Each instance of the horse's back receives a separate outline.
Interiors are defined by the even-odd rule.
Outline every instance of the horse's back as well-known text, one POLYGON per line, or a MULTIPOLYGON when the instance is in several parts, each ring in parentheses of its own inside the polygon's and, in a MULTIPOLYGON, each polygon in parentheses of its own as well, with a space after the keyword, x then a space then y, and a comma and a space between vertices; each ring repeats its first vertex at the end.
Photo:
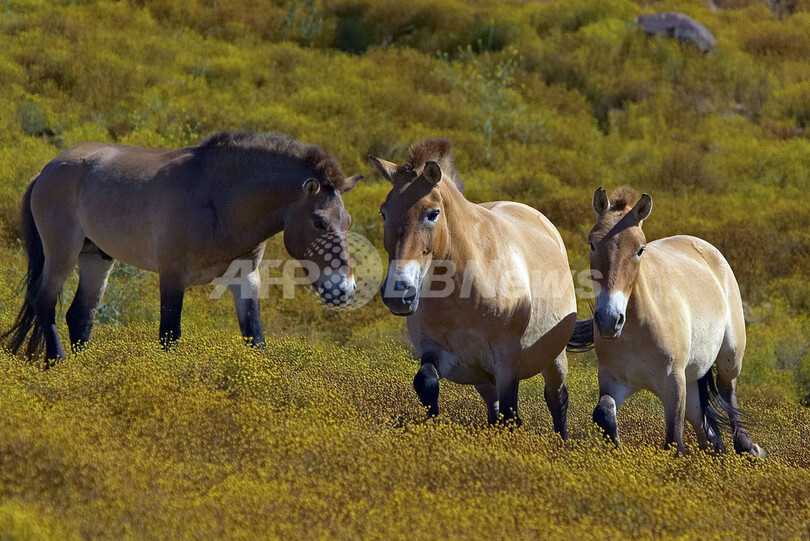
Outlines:
POLYGON ((693 251, 697 253, 704 262, 709 271, 714 278, 724 301, 729 321, 728 332, 736 336, 730 337, 737 345, 744 346, 745 342, 744 317, 740 289, 732 268, 721 252, 709 242, 699 238, 684 235, 684 236, 671 237, 673 246, 679 246, 685 252, 693 251))
MULTIPOLYGON (((524 237, 534 241, 547 239, 551 241, 565 257, 567 264, 567 253, 562 239, 557 229, 548 218, 535 208, 521 203, 509 201, 493 201, 479 204, 512 225, 518 233, 522 233, 524 237)), ((539 249, 543 248, 535 246, 539 249)))
POLYGON ((664 255, 663 262, 667 269, 661 272, 676 273, 683 279, 672 283, 688 291, 694 291, 696 283, 710 287, 714 284, 718 285, 720 290, 725 297, 739 297, 739 289, 733 272, 728 262, 719 250, 707 241, 696 237, 685 235, 679 235, 665 238, 648 243, 648 248, 661 251, 664 255), (674 259, 681 265, 672 265, 674 259))
POLYGON ((165 151, 111 143, 86 142, 70 147, 58 155, 47 164, 36 178, 36 187, 33 196, 37 202, 45 200, 45 204, 52 204, 60 206, 70 205, 81 206, 80 194, 84 193, 93 198, 100 196, 121 200, 133 196, 127 190, 128 185, 138 185, 154 178, 158 171, 168 163, 188 153, 188 149, 165 151))
POLYGON ((190 153, 191 149, 185 148, 174 150, 163 150, 113 143, 103 143, 89 142, 76 145, 68 149, 58 156, 54 161, 84 168, 92 177, 105 182, 119 184, 123 183, 140 182, 153 178, 160 169, 170 162, 190 153))
POLYGON ((112 257, 147 270, 157 270, 153 247, 152 208, 170 195, 161 190, 159 179, 165 177, 174 182, 188 176, 183 174, 165 175, 160 174, 170 163, 181 163, 190 153, 190 149, 164 151, 119 144, 88 142, 68 148, 48 163, 35 181, 31 205, 38 226, 54 229, 65 228, 88 239, 112 257))

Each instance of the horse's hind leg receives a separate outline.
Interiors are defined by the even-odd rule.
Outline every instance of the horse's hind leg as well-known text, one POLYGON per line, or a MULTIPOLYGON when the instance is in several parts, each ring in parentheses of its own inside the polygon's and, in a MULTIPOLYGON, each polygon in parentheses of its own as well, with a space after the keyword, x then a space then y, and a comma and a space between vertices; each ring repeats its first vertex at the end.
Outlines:
POLYGON ((108 276, 114 264, 114 260, 102 252, 93 244, 89 240, 85 240, 84 246, 78 259, 79 277, 79 285, 73 301, 65 316, 69 330, 71 345, 74 351, 81 349, 89 341, 96 311, 106 288, 108 276))
POLYGON ((719 393, 726 407, 732 432, 734 446, 736 453, 749 453, 759 457, 759 448, 752 441, 747 431, 742 423, 738 407, 736 392, 736 378, 727 381, 718 377, 717 385, 719 393))
POLYGON ((34 307, 39 325, 44 335, 46 346, 46 360, 64 359, 65 355, 56 326, 56 304, 65 282, 74 269, 82 247, 84 235, 78 224, 55 212, 44 226, 37 224, 41 235, 45 257, 41 286, 34 303, 34 307))
POLYGON ((709 427, 705 425, 704 414, 704 409, 701 401, 699 388, 697 382, 687 385, 686 398, 686 418, 692 426, 696 435, 700 449, 705 451, 709 446, 709 439, 708 435, 709 427))
POLYGON ((744 346, 744 342, 734 347, 730 343, 728 333, 716 362, 717 370, 717 389, 728 415, 735 451, 740 454, 747 453, 760 457, 765 456, 760 447, 753 443, 747 431, 743 425, 738 407, 736 391, 736 381, 741 369, 744 346))
POLYGON ((753 443, 747 430, 743 425, 738 407, 736 392, 736 377, 729 380, 724 379, 719 376, 721 371, 718 371, 717 385, 720 397, 722 398, 727 411, 732 432, 733 441, 735 450, 738 454, 748 453, 758 457, 764 457, 764 453, 759 446, 753 443))
POLYGON ((553 361, 553 363, 543 371, 543 375, 545 383, 544 388, 544 397, 553 420, 553 424, 555 432, 559 433, 564 441, 568 438, 567 424, 568 394, 567 388, 564 383, 565 378, 567 374, 567 360, 565 350, 553 361))
POLYGON ((662 400, 664 408, 666 427, 666 438, 665 443, 667 446, 674 445, 677 453, 682 455, 686 452, 683 443, 683 430, 686 406, 686 387, 685 376, 683 372, 673 371, 670 374, 664 384, 664 393, 662 400))

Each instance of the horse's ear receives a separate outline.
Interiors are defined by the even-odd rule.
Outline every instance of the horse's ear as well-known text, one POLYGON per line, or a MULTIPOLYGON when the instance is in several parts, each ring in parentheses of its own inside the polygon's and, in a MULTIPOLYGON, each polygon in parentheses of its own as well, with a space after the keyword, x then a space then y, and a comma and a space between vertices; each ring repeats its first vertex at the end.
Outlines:
POLYGON ((609 207, 609 200, 605 190, 601 187, 595 191, 593 198, 593 207, 596 213, 601 216, 609 207))
POLYGON ((314 178, 308 178, 304 183, 302 187, 305 194, 310 198, 315 196, 320 190, 320 184, 318 180, 314 178))
POLYGON ((440 166, 437 162, 433 161, 427 161, 425 165, 422 173, 426 180, 435 186, 441 181, 442 177, 442 171, 440 166))
POLYGON ((384 178, 393 184, 393 176, 398 166, 391 162, 376 157, 372 155, 369 155, 369 159, 377 172, 384 178))
POLYGON ((346 178, 342 180, 338 190, 341 194, 345 194, 355 187, 360 181, 364 179, 364 175, 358 174, 346 178))
POLYGON ((645 193, 636 204, 631 211, 636 217, 640 223, 649 216, 652 208, 652 200, 650 196, 645 193))

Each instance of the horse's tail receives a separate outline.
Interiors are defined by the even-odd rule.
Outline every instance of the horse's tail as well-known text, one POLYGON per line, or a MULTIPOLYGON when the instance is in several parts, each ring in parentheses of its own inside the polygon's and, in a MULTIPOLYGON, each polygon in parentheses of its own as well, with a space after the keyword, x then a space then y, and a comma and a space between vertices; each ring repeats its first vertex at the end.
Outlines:
POLYGON ((715 380, 716 365, 714 366, 698 381, 700 401, 704 411, 704 418, 707 426, 717 435, 714 441, 716 450, 721 451, 726 450, 720 441, 719 430, 721 424, 731 429, 735 450, 739 453, 750 452, 756 456, 765 457, 765 454, 758 445, 752 443, 745 425, 751 425, 751 420, 744 410, 740 409, 722 397, 718 391, 715 380))
POLYGON ((0 336, 0 341, 15 355, 19 352, 28 339, 26 354, 30 359, 36 357, 42 348, 43 338, 42 329, 38 323, 35 315, 34 302, 39 293, 44 265, 44 254, 42 241, 34 220, 31 208, 31 195, 38 176, 33 178, 25 192, 22 201, 20 233, 26 247, 28 260, 28 268, 24 279, 25 295, 23 304, 11 329, 0 336))
POLYGON ((585 320, 576 321, 575 329, 572 336, 567 344, 566 351, 576 353, 586 352, 592 349, 594 345, 593 319, 589 319, 585 320))
POLYGON ((707 436, 714 446, 716 451, 720 452, 724 452, 725 448, 720 435, 720 424, 730 426, 728 411, 726 409, 726 405, 731 406, 724 401, 717 390, 714 373, 714 367, 711 367, 698 381, 699 400, 703 413, 707 436))

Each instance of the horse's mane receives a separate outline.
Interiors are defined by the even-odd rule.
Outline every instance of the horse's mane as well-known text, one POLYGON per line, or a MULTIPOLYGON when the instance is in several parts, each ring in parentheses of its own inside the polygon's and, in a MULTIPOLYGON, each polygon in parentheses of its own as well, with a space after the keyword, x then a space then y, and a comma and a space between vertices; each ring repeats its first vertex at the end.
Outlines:
POLYGON ((207 155, 223 150, 240 153, 264 153, 274 157, 280 157, 301 162, 306 165, 313 168, 319 181, 326 185, 336 188, 341 185, 343 176, 338 162, 321 148, 296 141, 286 136, 271 133, 237 132, 231 132, 223 131, 207 138, 196 148, 195 153, 199 155, 207 155))
POLYGON ((611 195, 609 199, 610 201, 610 211, 621 211, 632 207, 639 201, 640 197, 639 192, 628 186, 623 186, 616 189, 611 195))
POLYGON ((445 138, 427 138, 412 145, 409 149, 409 158, 403 167, 410 172, 415 172, 421 169, 427 161, 435 161, 440 165, 444 173, 452 179, 460 191, 464 191, 465 186, 458 173, 455 167, 454 158, 451 148, 451 143, 449 139, 445 138))

